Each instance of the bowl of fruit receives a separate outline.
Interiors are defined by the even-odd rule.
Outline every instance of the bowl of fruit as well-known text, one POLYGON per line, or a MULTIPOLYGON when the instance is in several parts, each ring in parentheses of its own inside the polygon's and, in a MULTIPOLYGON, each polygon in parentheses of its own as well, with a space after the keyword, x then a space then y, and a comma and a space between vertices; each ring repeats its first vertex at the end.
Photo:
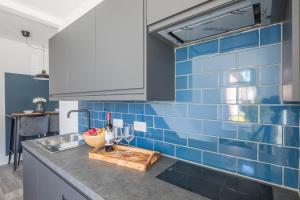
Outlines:
POLYGON ((100 147, 104 146, 105 142, 105 133, 104 128, 95 128, 88 130, 84 132, 83 137, 85 141, 89 146, 94 147, 100 147))

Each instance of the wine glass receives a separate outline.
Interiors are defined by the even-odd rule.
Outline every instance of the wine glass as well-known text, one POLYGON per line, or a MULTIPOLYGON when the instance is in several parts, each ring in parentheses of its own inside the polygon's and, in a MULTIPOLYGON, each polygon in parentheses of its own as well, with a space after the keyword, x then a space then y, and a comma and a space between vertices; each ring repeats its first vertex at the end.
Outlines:
POLYGON ((125 126, 124 129, 124 138, 127 142, 127 143, 129 147, 129 143, 134 139, 134 129, 132 125, 127 125, 129 126, 125 126))
POLYGON ((122 133, 122 129, 118 127, 114 127, 113 130, 114 137, 113 135, 113 141, 117 144, 119 144, 121 141, 123 137, 122 133))

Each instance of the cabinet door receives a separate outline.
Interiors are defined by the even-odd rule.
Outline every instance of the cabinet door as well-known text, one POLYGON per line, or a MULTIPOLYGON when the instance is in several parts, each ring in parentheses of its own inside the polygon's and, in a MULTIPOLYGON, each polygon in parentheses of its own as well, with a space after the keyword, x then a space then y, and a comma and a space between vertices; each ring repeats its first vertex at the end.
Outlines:
POLYGON ((102 91, 134 89, 143 88, 144 86, 144 48, 146 27, 144 21, 144 0, 128 0, 124 1, 116 0, 105 0, 96 7, 96 71, 95 86, 91 88, 95 91, 102 91))
POLYGON ((89 90, 90 86, 94 84, 95 74, 95 9, 93 9, 81 17, 68 27, 68 39, 70 42, 69 51, 70 57, 68 65, 69 65, 69 93, 80 92, 86 92, 89 90))
POLYGON ((203 3, 207 2, 209 0, 147 0, 147 23, 148 25, 159 21, 176 14, 203 3))
POLYGON ((41 200, 61 200, 61 179, 49 169, 44 165, 41 163, 39 163, 38 172, 38 199, 41 200))
POLYGON ((61 94, 79 92, 87 92, 91 81, 87 81, 94 75, 95 63, 95 9, 93 9, 81 17, 56 35, 50 39, 49 45, 50 53, 50 94, 61 94))
POLYGON ((37 174, 39 162, 25 150, 24 149, 23 158, 23 190, 24 200, 38 200, 37 194, 38 182, 37 174))
POLYGON ((61 32, 57 34, 49 40, 49 72, 50 78, 49 82, 50 98, 52 94, 58 94, 67 93, 69 88, 69 54, 68 49, 69 51, 70 42, 68 39, 68 30, 66 29, 61 32))
POLYGON ((61 186, 62 191, 61 200, 87 200, 87 198, 86 198, 79 193, 79 192, 74 189, 69 185, 66 183, 62 181, 62 188, 61 186))

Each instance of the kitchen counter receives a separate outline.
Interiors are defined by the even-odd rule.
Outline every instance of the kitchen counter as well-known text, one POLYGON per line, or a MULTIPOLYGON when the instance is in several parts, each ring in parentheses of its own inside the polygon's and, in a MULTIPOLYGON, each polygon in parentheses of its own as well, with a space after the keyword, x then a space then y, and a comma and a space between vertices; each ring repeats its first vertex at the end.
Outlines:
POLYGON ((180 188, 155 178, 159 174, 173 164, 177 160, 163 156, 148 172, 142 172, 118 166, 97 160, 89 159, 88 153, 92 148, 85 146, 57 153, 50 153, 40 147, 31 141, 27 141, 23 143, 23 148, 30 153, 68 183, 80 191, 91 199, 96 200, 133 200, 137 199, 150 200, 183 200, 206 200, 206 198, 180 188))

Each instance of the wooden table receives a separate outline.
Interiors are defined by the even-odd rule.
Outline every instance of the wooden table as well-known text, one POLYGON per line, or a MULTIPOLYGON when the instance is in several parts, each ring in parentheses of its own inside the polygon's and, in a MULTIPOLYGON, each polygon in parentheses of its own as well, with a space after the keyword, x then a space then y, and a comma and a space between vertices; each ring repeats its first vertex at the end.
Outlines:
POLYGON ((46 111, 48 112, 40 113, 23 113, 25 112, 19 113, 12 113, 8 115, 5 116, 9 118, 12 120, 11 125, 11 135, 10 144, 9 155, 9 159, 8 163, 10 163, 11 159, 11 155, 13 151, 14 154, 14 158, 13 169, 15 171, 17 167, 17 152, 18 138, 19 140, 18 133, 18 126, 17 128, 18 120, 22 117, 31 117, 49 115, 57 115, 60 113, 56 111, 46 111), (12 139, 13 137, 13 141, 12 139), (12 147, 14 148, 11 148, 12 147))

